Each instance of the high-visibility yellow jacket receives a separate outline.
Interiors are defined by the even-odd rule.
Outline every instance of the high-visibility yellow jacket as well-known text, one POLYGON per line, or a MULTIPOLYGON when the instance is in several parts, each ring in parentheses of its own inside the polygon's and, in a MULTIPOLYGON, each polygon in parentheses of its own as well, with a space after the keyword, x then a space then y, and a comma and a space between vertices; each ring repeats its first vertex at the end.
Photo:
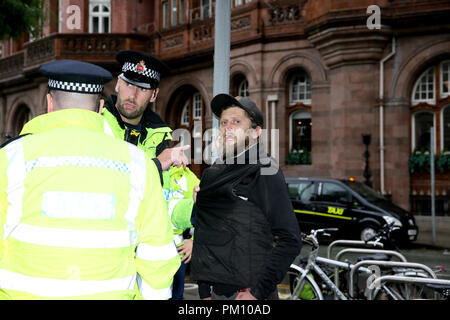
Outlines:
POLYGON ((173 234, 156 166, 142 151, 132 145, 105 134, 105 123, 101 115, 86 110, 70 109, 50 113, 35 118, 26 124, 21 134, 32 133, 7 145, 0 150, 0 298, 27 299, 134 299, 136 295, 149 299, 166 299, 171 297, 172 278, 180 265, 180 260, 173 242, 173 234))
MULTIPOLYGON (((178 246, 183 243, 182 230, 192 227, 190 220, 194 202, 192 196, 194 186, 199 185, 199 180, 193 172, 187 168, 170 167, 168 170, 162 172, 164 193, 168 204, 169 214, 173 225, 175 242, 178 246)), ((144 113, 142 122, 145 132, 144 139, 139 139, 137 146, 147 154, 151 158, 156 158, 158 149, 164 141, 171 141, 171 130, 152 110, 148 110, 144 113)), ((115 108, 116 97, 112 96, 106 103, 102 114, 109 125, 113 134, 120 139, 124 139, 125 129, 123 125, 120 116, 115 108)))

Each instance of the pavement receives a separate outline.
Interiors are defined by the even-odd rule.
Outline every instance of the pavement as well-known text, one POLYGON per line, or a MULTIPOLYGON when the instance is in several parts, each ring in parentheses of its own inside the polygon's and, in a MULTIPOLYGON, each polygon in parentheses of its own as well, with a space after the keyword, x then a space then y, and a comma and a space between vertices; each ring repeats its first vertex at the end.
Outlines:
MULTIPOLYGON (((437 277, 440 279, 450 280, 450 250, 439 246, 430 245, 429 243, 418 243, 416 242, 411 244, 406 248, 401 248, 400 253, 404 255, 408 262, 412 262, 421 263, 431 267, 436 266, 442 266, 447 271, 437 273, 437 277)), ((198 293, 198 288, 196 284, 189 279, 189 274, 187 274, 185 282, 185 287, 184 300, 200 300, 198 293)), ((280 300, 285 300, 289 298, 289 282, 287 276, 278 287, 280 300)), ((327 245, 322 245, 319 250, 319 255, 325 257, 327 254, 327 245)), ((301 254, 303 256, 307 255, 309 251, 305 246, 301 254)), ((333 254, 334 256, 340 249, 337 247, 333 254)), ((350 255, 348 259, 353 260, 354 257, 350 255)), ((187 271, 189 273, 189 267, 187 271)))

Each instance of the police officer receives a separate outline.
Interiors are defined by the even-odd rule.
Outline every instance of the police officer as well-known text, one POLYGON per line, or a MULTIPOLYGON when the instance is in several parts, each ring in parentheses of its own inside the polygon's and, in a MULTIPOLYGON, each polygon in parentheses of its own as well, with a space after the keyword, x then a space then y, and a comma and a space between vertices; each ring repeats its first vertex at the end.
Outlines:
POLYGON ((222 157, 203 173, 196 202, 197 211, 195 219, 195 238, 191 265, 190 278, 198 282, 200 298, 224 300, 231 299, 278 299, 276 285, 281 282, 294 258, 299 254, 301 246, 300 233, 282 172, 267 155, 258 141, 263 125, 263 116, 254 102, 248 98, 235 98, 226 94, 219 94, 213 98, 211 105, 214 115, 220 118, 220 136, 222 144, 222 157), (273 166, 278 170, 266 170, 273 166))
POLYGON ((43 65, 39 71, 49 79, 47 101, 49 113, 34 118, 25 125, 21 138, 14 140, 0 150, 0 298, 13 299, 131 299, 138 297, 149 299, 167 299, 171 297, 172 278, 181 263, 173 242, 173 236, 157 168, 152 160, 136 147, 107 134, 112 131, 99 113, 99 95, 103 89, 103 85, 112 79, 110 72, 92 64, 70 60, 60 60, 43 65))
POLYGON ((199 180, 192 171, 185 167, 189 163, 183 151, 190 147, 186 146, 175 148, 169 148, 169 142, 171 138, 171 129, 158 115, 149 108, 149 104, 155 101, 159 92, 159 85, 161 78, 169 73, 168 67, 160 60, 143 52, 131 50, 118 52, 116 57, 121 67, 121 72, 118 77, 115 89, 117 95, 110 96, 105 105, 103 116, 111 127, 114 135, 136 145, 152 158, 160 170, 162 183, 174 229, 175 242, 183 260, 180 271, 176 275, 174 286, 174 299, 181 299, 183 294, 185 269, 192 252, 190 242, 184 243, 183 230, 191 228, 191 214, 194 203, 192 196, 194 187, 199 184, 199 180))

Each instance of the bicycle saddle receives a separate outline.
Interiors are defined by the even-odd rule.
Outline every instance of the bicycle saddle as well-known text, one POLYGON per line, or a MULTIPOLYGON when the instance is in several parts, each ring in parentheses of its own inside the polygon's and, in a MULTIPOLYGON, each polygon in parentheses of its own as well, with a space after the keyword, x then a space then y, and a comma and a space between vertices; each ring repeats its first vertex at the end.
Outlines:
POLYGON ((375 254, 367 255, 358 257, 357 262, 359 262, 365 260, 369 260, 386 261, 390 261, 390 257, 388 255, 381 253, 377 253, 375 254))
POLYGON ((426 286, 431 289, 432 289, 440 294, 445 298, 447 299, 450 298, 450 285, 434 284, 427 284, 426 286))

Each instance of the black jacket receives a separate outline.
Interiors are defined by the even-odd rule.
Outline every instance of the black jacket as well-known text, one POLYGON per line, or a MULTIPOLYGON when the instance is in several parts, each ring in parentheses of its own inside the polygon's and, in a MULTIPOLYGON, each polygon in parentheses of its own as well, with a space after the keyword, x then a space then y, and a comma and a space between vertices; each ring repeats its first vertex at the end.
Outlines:
MULTIPOLYGON (((220 249, 215 259, 220 262, 222 258, 225 265, 231 261, 231 265, 224 268, 209 268, 202 257, 195 253, 202 251, 198 235, 202 232, 195 223, 196 237, 191 264, 191 272, 194 271, 192 278, 198 281, 200 297, 203 298, 209 295, 209 286, 213 285, 215 293, 226 294, 244 288, 243 277, 248 276, 248 282, 251 286, 251 293, 258 299, 265 299, 276 289, 276 285, 282 281, 291 263, 300 252, 301 246, 300 230, 290 201, 284 176, 279 168, 271 175, 261 174, 264 164, 276 165, 273 159, 268 158, 262 151, 258 150, 259 171, 257 175, 249 175, 242 179, 238 179, 239 183, 232 183, 232 193, 237 197, 248 199, 244 202, 247 206, 244 210, 252 210, 249 217, 261 226, 259 231, 249 231, 260 238, 261 245, 247 247, 250 251, 254 250, 258 252, 248 252, 248 256, 252 258, 257 265, 249 265, 237 251, 231 259, 221 255, 226 255, 230 248, 220 249), (268 239, 274 240, 275 245, 267 250, 265 255, 258 258, 261 246, 266 246, 268 239), (224 273, 227 268, 234 274, 225 277, 224 273), (249 272, 255 272, 256 279, 250 279, 249 272), (248 270, 231 270, 236 267, 242 266, 248 270), (212 270, 220 271, 222 274, 211 275, 212 270), (259 218, 251 215, 256 212, 264 216, 259 218), (250 204, 254 205, 258 210, 251 209, 250 204), (260 222, 267 220, 267 224, 260 222)), ((196 222, 205 221, 209 224, 214 223, 214 218, 201 216, 211 210, 211 206, 217 205, 219 212, 210 215, 216 216, 218 226, 226 226, 239 233, 244 232, 242 228, 236 228, 232 221, 237 219, 230 217, 236 213, 235 209, 224 210, 222 204, 230 201, 229 208, 235 208, 235 201, 243 201, 232 197, 221 187, 217 185, 220 181, 233 181, 233 173, 244 176, 246 171, 245 166, 249 169, 257 165, 249 163, 249 151, 260 146, 256 144, 241 156, 247 164, 224 164, 216 163, 204 171, 200 186, 200 191, 197 197, 197 205, 196 222), (211 194, 209 186, 217 186, 216 202, 207 204, 208 210, 202 210, 202 191, 211 194), (227 180, 221 174, 232 177, 227 180), (221 211, 225 214, 220 217, 221 211)), ((256 241, 250 234, 242 238, 256 241)), ((233 245, 231 241, 222 246, 233 245)), ((205 199, 211 199, 209 194, 205 199)), ((211 233, 209 229, 205 234, 211 233)))

